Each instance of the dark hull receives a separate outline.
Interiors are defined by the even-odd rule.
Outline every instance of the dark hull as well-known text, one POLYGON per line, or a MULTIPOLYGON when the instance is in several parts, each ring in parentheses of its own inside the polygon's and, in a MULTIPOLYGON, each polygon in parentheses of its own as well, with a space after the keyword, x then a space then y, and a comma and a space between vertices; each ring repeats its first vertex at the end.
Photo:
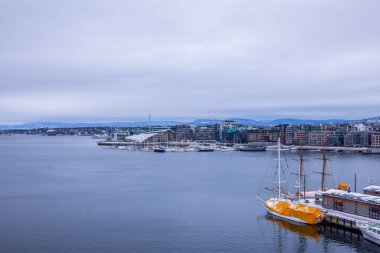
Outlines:
POLYGON ((245 147, 243 148, 239 148, 236 150, 240 151, 255 152, 266 151, 266 147, 245 147))
POLYGON ((215 150, 211 149, 199 149, 198 152, 212 152, 215 150))

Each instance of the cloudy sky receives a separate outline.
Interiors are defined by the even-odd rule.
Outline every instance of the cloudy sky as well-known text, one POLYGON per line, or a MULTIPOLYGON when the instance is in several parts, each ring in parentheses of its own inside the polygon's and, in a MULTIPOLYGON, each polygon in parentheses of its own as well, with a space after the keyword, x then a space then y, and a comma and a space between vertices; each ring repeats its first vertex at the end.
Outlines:
POLYGON ((55 1, 49 0, 0 0, 0 123, 16 123, 45 120, 66 121, 98 121, 131 120, 146 118, 150 109, 155 119, 177 119, 245 117, 255 119, 267 119, 287 117, 328 119, 333 118, 355 119, 380 115, 380 0, 320 0, 316 1, 300 0, 269 1, 239 0, 175 0, 171 1, 159 0, 88 1, 76 0, 55 1))

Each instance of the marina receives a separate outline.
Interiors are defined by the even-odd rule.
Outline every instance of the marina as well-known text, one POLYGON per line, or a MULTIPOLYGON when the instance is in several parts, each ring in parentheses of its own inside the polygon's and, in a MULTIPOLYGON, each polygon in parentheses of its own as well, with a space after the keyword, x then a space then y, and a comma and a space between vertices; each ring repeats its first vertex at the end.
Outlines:
MULTIPOLYGON (((155 146, 160 145, 158 146, 170 147, 172 152, 177 150, 181 151, 194 151, 194 147, 204 146, 204 144, 200 142, 179 142, 173 141, 169 142, 163 141, 158 142, 142 140, 137 140, 131 141, 126 141, 104 140, 96 142, 99 146, 134 150, 138 150, 147 147, 151 149, 155 146)), ((318 146, 291 146, 281 145, 283 150, 293 151, 297 151, 302 150, 311 152, 314 151, 322 152, 324 150, 328 152, 346 153, 350 153, 371 154, 376 155, 380 154, 380 148, 360 147, 332 147, 328 146, 324 147, 318 146)), ((212 142, 211 144, 207 144, 208 146, 212 146, 214 150, 229 151, 247 151, 251 152, 264 151, 274 151, 277 149, 277 145, 273 145, 273 143, 261 143, 263 142, 242 144, 226 143, 212 142)))
MULTIPOLYGON (((159 145, 169 147, 171 147, 174 152, 177 148, 181 151, 194 151, 194 147, 202 146, 204 144, 197 142, 155 142, 151 143, 143 142, 136 142, 114 141, 110 141, 105 140, 96 142, 99 146, 135 150, 137 150, 144 147, 153 148, 153 146, 159 145)), ((376 148, 367 148, 359 147, 361 148, 345 147, 332 147, 310 146, 282 146, 282 149, 290 151, 296 151, 301 150, 301 148, 305 151, 317 151, 321 152, 325 150, 329 152, 350 153, 373 154, 380 154, 380 149, 376 148)), ((249 151, 253 152, 258 151, 275 151, 277 147, 269 144, 264 145, 260 143, 237 144, 225 143, 214 143, 210 145, 216 150, 227 151, 249 151)))
POLYGON ((247 147, 245 149, 246 145, 233 145, 226 143, 218 143, 208 144, 193 142, 184 143, 180 142, 159 142, 147 143, 129 142, 101 141, 96 144, 102 147, 116 148, 118 149, 131 150, 150 151, 154 151, 157 146, 161 147, 161 149, 165 149, 165 151, 172 152, 204 152, 219 151, 223 152, 230 151, 265 151, 265 146, 261 146, 253 148, 247 147))

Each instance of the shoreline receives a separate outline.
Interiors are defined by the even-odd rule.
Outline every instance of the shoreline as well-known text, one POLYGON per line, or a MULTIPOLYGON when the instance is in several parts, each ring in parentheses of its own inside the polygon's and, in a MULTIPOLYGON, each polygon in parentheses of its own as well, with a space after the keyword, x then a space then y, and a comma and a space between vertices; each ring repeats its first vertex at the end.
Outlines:
MULTIPOLYGON (((123 149, 138 150, 150 151, 146 149, 152 149, 156 146, 165 146, 168 148, 174 149, 178 148, 179 149, 194 148, 196 149, 203 146, 212 147, 216 151, 230 151, 251 152, 276 151, 270 146, 263 146, 263 149, 257 150, 242 150, 241 147, 247 147, 248 144, 217 143, 210 144, 204 143, 193 142, 181 143, 175 142, 145 143, 138 143, 119 141, 98 141, 97 144, 98 146, 115 148, 123 149)), ((380 148, 360 147, 332 147, 310 146, 283 146, 284 151, 296 152, 302 149, 303 151, 308 152, 322 152, 325 150, 328 152, 342 153, 349 154, 357 154, 359 153, 367 155, 380 155, 380 148)), ((181 150, 179 151, 188 151, 188 150, 181 150)), ((195 150, 189 150, 190 152, 195 150)))

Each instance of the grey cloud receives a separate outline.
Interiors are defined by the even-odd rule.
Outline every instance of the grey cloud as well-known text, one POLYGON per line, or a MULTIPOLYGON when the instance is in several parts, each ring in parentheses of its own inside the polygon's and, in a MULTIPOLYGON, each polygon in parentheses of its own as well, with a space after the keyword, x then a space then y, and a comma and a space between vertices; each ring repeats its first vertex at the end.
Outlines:
POLYGON ((65 119, 76 118, 137 118, 147 114, 150 106, 155 116, 168 119, 204 117, 240 117, 247 116, 257 119, 264 119, 276 117, 339 118, 357 118, 375 116, 380 108, 380 34, 377 29, 380 25, 380 3, 374 0, 356 1, 342 0, 324 1, 149 1, 1 1, 0 6, 0 31, 2 35, 0 42, 0 114, 2 123, 59 118, 65 119))

